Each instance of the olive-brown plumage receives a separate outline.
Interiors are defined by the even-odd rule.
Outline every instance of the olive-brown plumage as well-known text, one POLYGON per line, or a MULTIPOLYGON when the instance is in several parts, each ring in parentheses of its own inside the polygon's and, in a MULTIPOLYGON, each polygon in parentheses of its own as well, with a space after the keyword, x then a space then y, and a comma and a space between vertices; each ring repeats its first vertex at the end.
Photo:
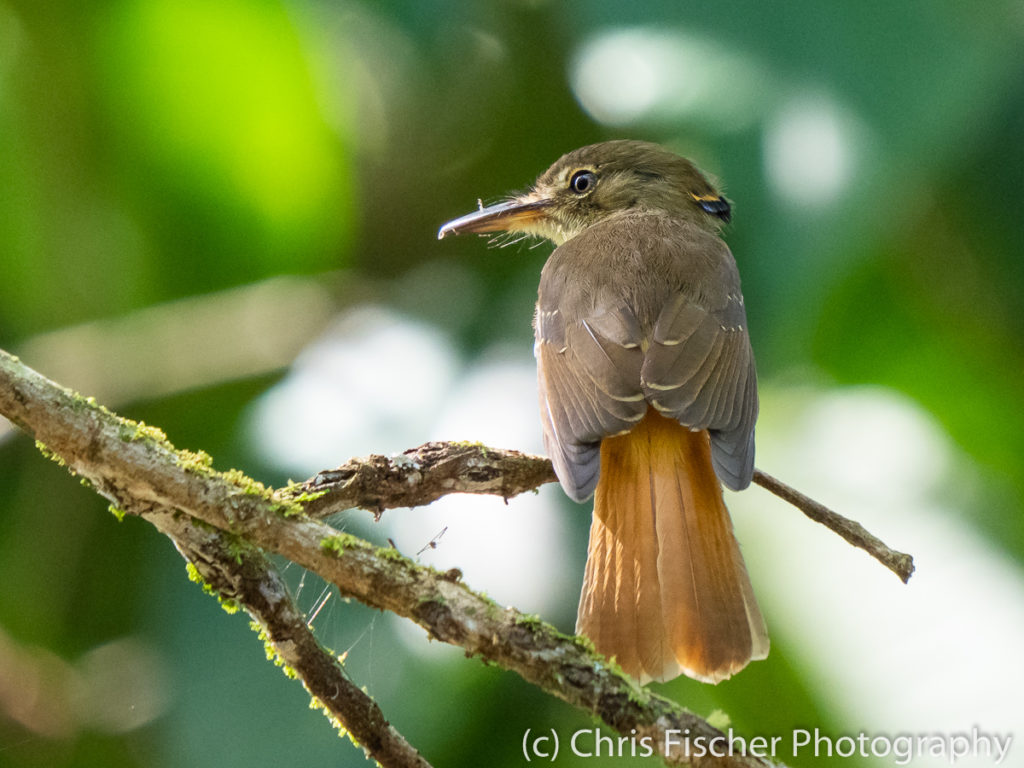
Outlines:
POLYGON ((584 147, 564 155, 522 196, 462 217, 442 227, 439 236, 463 232, 520 231, 550 238, 557 246, 542 270, 534 327, 544 442, 565 492, 579 502, 596 495, 577 629, 640 680, 666 680, 681 673, 715 683, 768 653, 768 638, 722 497, 721 484, 739 491, 752 481, 757 404, 756 376, 736 264, 718 232, 731 213, 729 205, 692 163, 651 143, 615 141, 584 147))

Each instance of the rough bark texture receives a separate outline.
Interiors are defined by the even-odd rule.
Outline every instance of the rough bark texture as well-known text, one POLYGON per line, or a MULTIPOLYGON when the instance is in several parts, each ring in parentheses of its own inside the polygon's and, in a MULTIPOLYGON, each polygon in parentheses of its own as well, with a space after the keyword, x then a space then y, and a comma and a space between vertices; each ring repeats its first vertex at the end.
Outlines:
MULTIPOLYGON (((224 598, 240 603, 261 625, 279 657, 374 759, 387 766, 426 766, 424 759, 393 729, 372 700, 347 678, 342 667, 313 637, 264 552, 274 552, 322 576, 346 596, 415 621, 435 637, 515 672, 548 692, 595 715, 623 735, 645 738, 662 749, 673 732, 706 741, 723 735, 716 728, 674 703, 642 688, 593 651, 587 640, 566 636, 541 620, 498 605, 464 585, 457 570, 444 573, 420 565, 390 548, 381 548, 330 527, 320 519, 343 508, 362 507, 378 513, 386 508, 425 504, 449 492, 492 493, 508 498, 555 479, 548 460, 469 444, 431 443, 391 459, 378 456, 352 461, 303 484, 273 492, 237 471, 217 472, 208 455, 175 449, 159 430, 119 417, 94 402, 63 389, 0 350, 0 413, 35 438, 44 452, 60 461, 123 511, 144 518, 169 537, 210 586, 224 598)), ((680 748, 662 754, 667 762, 700 766, 770 766, 768 761, 752 756, 695 756, 680 748)))
POLYGON ((367 756, 386 766, 398 768, 429 768, 429 764, 387 720, 375 701, 350 680, 339 660, 319 644, 308 625, 306 617, 297 609, 278 571, 262 551, 238 541, 221 531, 197 525, 188 515, 162 510, 155 510, 141 515, 171 539, 184 557, 193 564, 205 583, 224 600, 232 600, 245 609, 260 626, 265 639, 279 663, 291 677, 297 676, 325 713, 363 749, 367 756))
POLYGON ((379 513, 390 508, 423 506, 445 495, 456 493, 491 494, 507 499, 557 479, 548 459, 511 450, 489 448, 480 444, 431 442, 391 457, 373 455, 364 459, 353 459, 333 470, 325 470, 306 483, 291 489, 288 495, 316 492, 320 495, 304 504, 305 513, 320 519, 341 510, 358 507, 379 513))

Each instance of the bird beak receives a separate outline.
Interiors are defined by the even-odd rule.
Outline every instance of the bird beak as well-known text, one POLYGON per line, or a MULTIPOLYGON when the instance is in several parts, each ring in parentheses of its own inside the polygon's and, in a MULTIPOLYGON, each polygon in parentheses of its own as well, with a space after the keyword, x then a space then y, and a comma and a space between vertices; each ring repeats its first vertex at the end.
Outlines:
POLYGON ((485 207, 444 224, 438 232, 438 240, 448 235, 456 235, 464 233, 484 233, 500 231, 518 231, 531 228, 529 225, 545 218, 547 209, 552 205, 550 200, 526 196, 509 201, 485 207))

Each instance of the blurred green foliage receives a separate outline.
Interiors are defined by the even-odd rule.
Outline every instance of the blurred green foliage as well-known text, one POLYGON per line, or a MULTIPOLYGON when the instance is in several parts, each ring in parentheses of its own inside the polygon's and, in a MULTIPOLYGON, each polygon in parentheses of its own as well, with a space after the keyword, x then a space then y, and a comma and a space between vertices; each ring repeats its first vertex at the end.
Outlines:
MULTIPOLYGON (((470 356, 499 340, 530 348, 529 312, 546 247, 486 250, 474 239, 435 243, 438 224, 527 184, 562 152, 593 141, 624 136, 668 142, 724 180, 737 212, 727 239, 739 259, 761 377, 888 385, 909 395, 934 415, 977 466, 973 520, 997 548, 1024 562, 1024 313, 1024 151, 1024 20, 1019 3, 904 2, 699 4, 488 0, 481 2, 202 0, 0 1, 0 346, 16 353, 40 334, 282 274, 314 275, 338 297, 376 296, 449 331, 470 356), (713 66, 669 73, 669 81, 698 78, 706 93, 748 93, 723 113, 676 105, 613 125, 599 123, 574 87, 572 74, 589 42, 626 28, 700 41, 742 65, 743 84, 713 66), (784 127, 779 116, 808 93, 836 106, 854 151, 846 186, 819 199, 790 195, 771 172, 772 136, 784 127)), ((364 759, 305 708, 305 694, 270 665, 241 617, 229 618, 184 578, 183 562, 166 542, 136 519, 116 524, 102 502, 18 437, 0 440, 0 631, 42 664, 56 657, 72 665, 91 649, 125 635, 144 638, 173 666, 160 684, 170 706, 163 716, 134 731, 106 731, 68 714, 62 726, 29 728, 0 712, 0 764, 13 766, 360 765, 364 759)), ((507 674, 448 653, 432 663, 409 656, 388 618, 351 604, 324 613, 335 648, 372 643, 373 653, 351 666, 396 725, 436 765, 517 765, 525 727, 589 728, 589 720, 507 674)), ((697 712, 725 709, 736 727, 766 733, 815 724, 847 729, 783 643, 774 645, 772 659, 713 689, 683 679, 664 688, 697 712)), ((164 428, 178 445, 209 450, 222 468, 256 463, 239 423, 243 410, 281 374, 273 368, 236 380, 108 405, 164 428)), ((286 479, 267 467, 269 483, 286 479)))

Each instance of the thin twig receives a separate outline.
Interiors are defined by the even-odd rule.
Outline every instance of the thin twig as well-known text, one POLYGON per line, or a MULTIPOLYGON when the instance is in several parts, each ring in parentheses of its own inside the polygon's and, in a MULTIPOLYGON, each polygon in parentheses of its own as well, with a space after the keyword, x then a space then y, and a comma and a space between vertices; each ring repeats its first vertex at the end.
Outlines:
POLYGON ((906 584, 914 571, 913 556, 892 549, 858 523, 839 514, 761 470, 755 468, 753 482, 759 485, 802 511, 809 518, 829 528, 855 547, 863 549, 896 574, 906 584))

